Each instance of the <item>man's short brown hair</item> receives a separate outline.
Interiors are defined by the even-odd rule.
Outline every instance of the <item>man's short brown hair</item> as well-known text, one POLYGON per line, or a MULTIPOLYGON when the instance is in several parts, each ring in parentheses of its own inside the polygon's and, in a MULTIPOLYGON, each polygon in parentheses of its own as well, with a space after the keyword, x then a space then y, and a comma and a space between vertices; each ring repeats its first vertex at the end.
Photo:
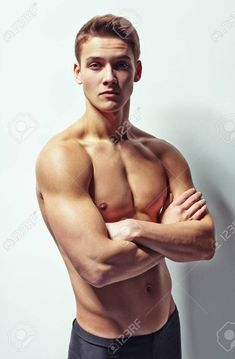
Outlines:
POLYGON ((81 53, 82 46, 90 37, 97 36, 108 36, 121 38, 124 41, 130 46, 133 52, 134 56, 135 64, 139 58, 140 54, 140 46, 139 37, 136 30, 130 21, 124 17, 118 16, 111 14, 107 14, 100 16, 95 16, 86 23, 81 28, 76 36, 75 43, 75 55, 78 62, 80 65, 81 53))

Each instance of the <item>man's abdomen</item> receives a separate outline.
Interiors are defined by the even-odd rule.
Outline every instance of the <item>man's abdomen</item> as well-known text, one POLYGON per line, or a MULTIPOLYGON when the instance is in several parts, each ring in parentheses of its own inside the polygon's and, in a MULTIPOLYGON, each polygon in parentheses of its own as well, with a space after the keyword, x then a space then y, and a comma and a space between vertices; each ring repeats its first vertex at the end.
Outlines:
POLYGON ((114 283, 110 285, 100 288, 93 287, 85 282, 80 277, 79 279, 71 278, 77 304, 77 313, 76 317, 79 324, 87 331, 95 335, 110 338, 114 338, 121 335, 127 335, 128 332, 135 336, 148 334, 161 328, 166 322, 170 314, 174 311, 175 307, 174 301, 171 294, 171 280, 170 275, 164 260, 160 264, 139 276, 120 282, 114 283))

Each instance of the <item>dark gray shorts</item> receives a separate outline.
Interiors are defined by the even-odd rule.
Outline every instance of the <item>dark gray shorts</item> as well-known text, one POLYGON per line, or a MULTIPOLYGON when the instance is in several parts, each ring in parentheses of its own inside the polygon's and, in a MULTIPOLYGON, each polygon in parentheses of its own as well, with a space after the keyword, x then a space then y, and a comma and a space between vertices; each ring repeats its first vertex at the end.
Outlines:
POLYGON ((100 337, 92 334, 86 331, 80 326, 75 318, 72 323, 71 340, 70 338, 68 359, 181 359, 181 341, 180 322, 177 306, 171 315, 168 320, 162 328, 155 332, 145 335, 125 337, 112 339, 100 337))

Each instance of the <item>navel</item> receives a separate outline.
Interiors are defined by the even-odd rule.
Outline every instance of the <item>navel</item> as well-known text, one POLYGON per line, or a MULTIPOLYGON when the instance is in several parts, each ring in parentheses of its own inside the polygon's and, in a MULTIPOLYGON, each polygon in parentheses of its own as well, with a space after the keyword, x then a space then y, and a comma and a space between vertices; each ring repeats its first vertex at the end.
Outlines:
POLYGON ((151 293, 153 288, 151 284, 149 283, 147 283, 146 286, 145 291, 146 289, 146 293, 151 293))

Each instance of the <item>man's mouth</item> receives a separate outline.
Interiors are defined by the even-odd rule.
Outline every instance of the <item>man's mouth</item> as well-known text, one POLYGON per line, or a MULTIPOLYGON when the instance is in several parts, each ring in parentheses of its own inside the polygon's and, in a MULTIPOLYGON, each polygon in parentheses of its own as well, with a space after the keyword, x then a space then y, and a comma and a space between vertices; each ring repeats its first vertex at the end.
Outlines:
POLYGON ((99 94, 101 95, 106 94, 110 94, 110 95, 114 94, 112 95, 117 95, 120 93, 116 91, 106 90, 108 91, 105 91, 99 94))

